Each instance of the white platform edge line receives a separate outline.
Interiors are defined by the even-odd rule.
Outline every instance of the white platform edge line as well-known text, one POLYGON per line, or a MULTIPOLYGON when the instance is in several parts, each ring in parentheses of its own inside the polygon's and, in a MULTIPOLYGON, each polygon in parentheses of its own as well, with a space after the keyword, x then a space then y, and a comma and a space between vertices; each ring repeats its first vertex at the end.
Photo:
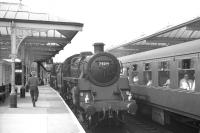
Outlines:
POLYGON ((47 86, 49 87, 57 94, 66 107, 69 111, 72 116, 73 121, 74 121, 80 130, 80 133, 86 133, 82 126, 81 126, 79 122, 74 114, 65 102, 58 92, 52 88, 53 87, 47 86))

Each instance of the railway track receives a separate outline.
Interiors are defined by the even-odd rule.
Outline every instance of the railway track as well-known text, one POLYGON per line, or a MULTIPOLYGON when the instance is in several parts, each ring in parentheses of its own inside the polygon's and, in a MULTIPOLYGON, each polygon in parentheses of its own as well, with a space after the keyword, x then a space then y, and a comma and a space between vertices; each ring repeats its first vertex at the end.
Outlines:
MULTIPOLYGON (((170 131, 160 125, 156 124, 156 123, 146 119, 143 117, 139 115, 135 115, 135 116, 128 114, 127 113, 124 117, 124 120, 120 126, 108 126, 109 124, 105 126, 105 121, 101 123, 104 123, 99 125, 98 125, 89 130, 87 128, 87 122, 83 123, 81 122, 82 127, 85 129, 86 133, 176 133, 171 131, 170 131)), ((72 109, 73 111, 73 108, 72 109)))
POLYGON ((125 124, 128 130, 128 132, 126 133, 173 133, 173 132, 166 129, 160 125, 157 124, 149 120, 145 119, 140 116, 133 116, 128 114, 125 119, 126 123, 125 124))
MULTIPOLYGON (((149 120, 138 114, 134 116, 129 114, 126 114, 124 118, 123 124, 120 126, 105 126, 104 123, 99 126, 92 128, 92 130, 88 130, 87 127, 87 123, 81 123, 86 132, 87 133, 184 133, 196 133, 198 132, 197 129, 194 129, 182 123, 174 122, 170 125, 165 126, 165 127, 158 124, 149 120)), ((73 111, 73 108, 72 109, 73 111)))
POLYGON ((124 124, 123 124, 119 126, 106 126, 103 124, 99 125, 92 130, 86 130, 87 133, 173 133, 173 132, 166 129, 159 125, 147 120, 143 119, 144 118, 128 115, 124 117, 126 118, 125 119, 124 124))

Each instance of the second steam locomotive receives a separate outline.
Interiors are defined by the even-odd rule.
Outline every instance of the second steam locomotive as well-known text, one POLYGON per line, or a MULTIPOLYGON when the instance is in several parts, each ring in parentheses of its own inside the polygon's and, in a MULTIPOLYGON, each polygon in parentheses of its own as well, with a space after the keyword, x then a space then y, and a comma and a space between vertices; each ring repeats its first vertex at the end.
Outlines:
POLYGON ((56 75, 56 86, 60 92, 61 95, 68 104, 68 105, 72 107, 75 113, 79 118, 83 122, 87 120, 88 126, 94 125, 103 120, 112 118, 116 120, 123 121, 123 115, 128 112, 128 113, 135 114, 137 109, 137 105, 131 93, 129 85, 127 76, 120 75, 121 67, 119 62, 116 57, 111 54, 104 51, 104 43, 94 43, 94 54, 91 52, 83 52, 79 54, 74 55, 68 58, 57 68, 56 75))

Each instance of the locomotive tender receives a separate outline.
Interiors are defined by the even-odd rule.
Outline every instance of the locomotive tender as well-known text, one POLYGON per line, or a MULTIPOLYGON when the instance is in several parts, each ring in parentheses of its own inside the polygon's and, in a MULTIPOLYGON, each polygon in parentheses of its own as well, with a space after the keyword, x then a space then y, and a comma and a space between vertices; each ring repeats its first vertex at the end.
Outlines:
POLYGON ((127 113, 135 114, 137 109, 136 103, 131 94, 127 76, 120 76, 121 67, 119 62, 117 58, 111 54, 104 52, 104 43, 94 43, 94 55, 90 52, 83 52, 79 54, 74 55, 66 59, 60 68, 57 74, 57 86, 59 89, 61 94, 65 100, 69 102, 70 96, 70 92, 72 93, 72 97, 74 109, 75 113, 79 115, 82 120, 80 121, 87 121, 91 124, 95 124, 102 120, 112 118, 116 120, 122 120, 124 113, 129 112, 127 113))

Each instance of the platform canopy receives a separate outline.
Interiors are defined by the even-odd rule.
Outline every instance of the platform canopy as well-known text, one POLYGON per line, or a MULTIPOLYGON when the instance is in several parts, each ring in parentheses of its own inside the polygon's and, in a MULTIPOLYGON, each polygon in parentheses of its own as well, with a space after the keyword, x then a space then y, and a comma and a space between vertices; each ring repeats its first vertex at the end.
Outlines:
POLYGON ((12 39, 16 43, 16 56, 21 59, 35 61, 45 61, 52 58, 54 56, 68 44, 69 44, 77 33, 82 30, 83 24, 70 21, 55 17, 47 13, 34 12, 26 6, 20 3, 14 3, 0 2, 0 59, 10 58, 11 52, 11 45, 12 39), (12 37, 12 33, 15 35, 13 39, 12 37))
POLYGON ((151 35, 140 38, 125 44, 120 45, 116 47, 112 48, 106 51, 113 54, 118 57, 134 54, 140 52, 142 52, 154 49, 168 46, 177 44, 194 40, 199 39, 200 39, 200 17, 196 18, 187 22, 177 25, 155 33, 151 35))

